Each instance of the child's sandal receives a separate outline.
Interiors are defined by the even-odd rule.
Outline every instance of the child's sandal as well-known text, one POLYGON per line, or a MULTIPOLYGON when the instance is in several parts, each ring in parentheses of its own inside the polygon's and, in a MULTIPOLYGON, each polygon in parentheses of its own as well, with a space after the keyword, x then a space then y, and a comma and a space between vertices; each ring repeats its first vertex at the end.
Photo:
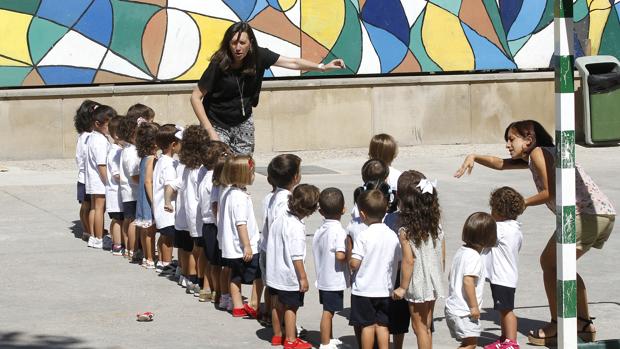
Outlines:
MULTIPOLYGON (((553 346, 557 345, 557 328, 556 330, 556 334, 552 336, 540 336, 540 331, 544 329, 540 328, 538 329, 530 331, 528 337, 528 342, 533 345, 538 346, 553 346)), ((557 319, 551 319, 551 323, 557 324, 557 319)))
POLYGON ((589 331, 587 330, 590 325, 593 325, 593 321, 594 317, 590 317, 589 319, 581 318, 583 317, 578 317, 579 322, 580 321, 585 322, 585 323, 578 332, 577 334, 580 339, 585 342, 594 342, 596 337, 596 331, 589 331))

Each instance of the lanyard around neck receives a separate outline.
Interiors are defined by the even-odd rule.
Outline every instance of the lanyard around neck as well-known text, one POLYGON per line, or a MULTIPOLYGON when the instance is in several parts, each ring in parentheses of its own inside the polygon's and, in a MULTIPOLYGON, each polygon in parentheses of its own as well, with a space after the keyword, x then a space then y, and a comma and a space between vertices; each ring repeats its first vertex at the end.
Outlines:
POLYGON ((235 75, 235 81, 236 81, 240 97, 241 107, 243 117, 245 117, 245 110, 243 97, 243 93, 245 81, 242 79, 241 84, 239 81, 239 77, 235 75))

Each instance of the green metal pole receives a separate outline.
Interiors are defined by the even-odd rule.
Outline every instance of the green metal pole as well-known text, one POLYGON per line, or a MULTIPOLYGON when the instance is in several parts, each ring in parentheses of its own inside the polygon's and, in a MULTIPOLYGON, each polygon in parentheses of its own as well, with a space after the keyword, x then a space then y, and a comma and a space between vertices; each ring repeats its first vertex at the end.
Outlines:
POLYGON ((575 222, 575 155, 574 106, 574 79, 573 0, 555 0, 554 34, 555 38, 554 48, 555 60, 555 78, 556 132, 555 136, 556 148, 556 237, 557 289, 558 331, 558 348, 577 348, 577 312, 575 222))

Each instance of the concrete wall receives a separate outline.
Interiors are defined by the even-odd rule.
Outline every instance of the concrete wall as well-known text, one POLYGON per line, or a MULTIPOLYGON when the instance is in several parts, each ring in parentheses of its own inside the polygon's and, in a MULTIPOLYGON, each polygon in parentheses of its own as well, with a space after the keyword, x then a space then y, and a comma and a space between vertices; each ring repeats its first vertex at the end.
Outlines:
MULTIPOLYGON (((504 128, 510 121, 528 118, 538 119, 553 135, 554 123, 554 85, 552 72, 444 75, 433 76, 275 81, 264 82, 259 105, 254 111, 257 151, 287 151, 352 147, 365 147, 373 134, 384 132, 391 134, 403 145, 427 144, 494 143, 502 142, 504 128)), ((19 159, 64 158, 74 156, 76 136, 73 125, 73 115, 82 100, 88 98, 114 107, 121 114, 131 105, 138 102, 151 106, 156 112, 156 122, 171 122, 185 125, 197 122, 189 102, 189 97, 193 84, 169 85, 104 86, 76 88, 0 90, 0 160, 19 159)), ((579 91, 575 94, 577 138, 583 138, 581 132, 582 102, 579 91)))

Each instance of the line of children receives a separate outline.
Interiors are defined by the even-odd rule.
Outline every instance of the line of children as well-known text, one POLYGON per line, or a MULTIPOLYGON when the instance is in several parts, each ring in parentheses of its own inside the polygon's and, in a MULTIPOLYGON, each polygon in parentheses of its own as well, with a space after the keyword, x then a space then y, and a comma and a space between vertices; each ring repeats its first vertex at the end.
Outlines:
MULTIPOLYGON (((268 167, 268 180, 274 190, 265 196, 263 228, 259 231, 248 187, 254 182, 255 163, 249 155, 231 155, 228 145, 211 140, 201 126, 193 125, 184 130, 172 124, 156 125, 145 106, 132 106, 134 116, 117 116, 111 107, 85 101, 76 114, 76 127, 80 132, 76 161, 84 164, 85 195, 89 193, 91 217, 84 225, 84 232, 92 232, 88 245, 100 249, 103 232, 103 214, 106 207, 110 217, 114 254, 135 257, 139 248, 144 253, 143 266, 165 275, 178 274, 179 283, 202 301, 213 301, 236 317, 260 318, 260 298, 266 284, 264 320, 270 318, 273 328, 272 345, 288 348, 311 348, 310 344, 301 339, 296 314, 310 285, 304 264, 306 252, 305 218, 318 209, 325 220, 312 239, 319 301, 323 306, 320 349, 335 349, 342 343, 333 336, 332 321, 335 313, 343 309, 344 290, 351 286, 351 313, 349 321, 359 335, 360 347, 388 348, 390 332, 397 348, 401 347, 410 319, 420 348, 432 348, 433 312, 435 301, 443 295, 442 275, 445 262, 445 242, 435 184, 418 171, 399 172, 390 166, 397 153, 396 143, 390 135, 376 135, 371 141, 368 160, 362 168, 363 185, 355 191, 352 223, 346 231, 339 222, 345 210, 343 193, 337 188, 320 189, 308 184, 301 184, 301 159, 292 153, 273 157, 268 167), (244 304, 240 284, 253 285, 250 301, 244 304), (179 265, 173 263, 173 247, 178 247, 179 265), (389 214, 390 204, 399 210, 389 214), (155 231, 161 234, 155 245, 155 231), (85 126, 90 117, 92 130, 85 126)), ((523 198, 511 188, 500 188, 491 195, 491 214, 476 212, 465 221, 462 238, 465 244, 453 258, 445 311, 450 333, 461 341, 461 347, 475 347, 480 331, 479 320, 484 278, 488 275, 496 308, 501 314, 502 337, 488 348, 516 348, 516 317, 513 312, 519 250, 522 238, 516 218, 523 210, 523 198), (486 248, 490 248, 485 267, 481 255, 486 248)))

